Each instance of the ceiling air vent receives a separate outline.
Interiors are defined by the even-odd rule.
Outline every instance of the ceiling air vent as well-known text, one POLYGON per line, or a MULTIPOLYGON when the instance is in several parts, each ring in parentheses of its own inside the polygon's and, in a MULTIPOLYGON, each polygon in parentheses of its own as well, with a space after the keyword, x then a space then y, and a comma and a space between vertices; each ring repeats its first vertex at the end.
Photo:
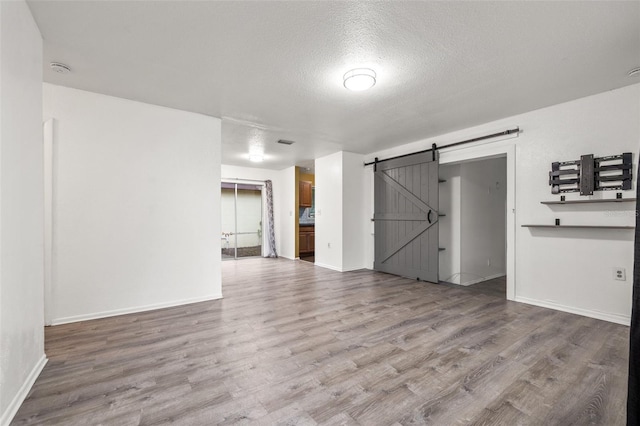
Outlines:
POLYGON ((294 144, 294 141, 280 139, 280 140, 277 141, 277 143, 286 145, 290 145, 294 144))

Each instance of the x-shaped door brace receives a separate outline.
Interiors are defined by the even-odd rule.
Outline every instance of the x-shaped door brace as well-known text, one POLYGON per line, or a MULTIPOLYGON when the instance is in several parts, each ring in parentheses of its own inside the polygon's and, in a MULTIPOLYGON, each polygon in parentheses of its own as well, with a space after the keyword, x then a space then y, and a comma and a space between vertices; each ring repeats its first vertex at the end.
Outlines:
POLYGON ((406 198, 422 211, 422 213, 374 213, 374 220, 424 221, 424 223, 413 230, 400 241, 386 252, 382 258, 381 262, 384 263, 395 254, 418 237, 436 223, 438 215, 436 211, 401 184, 381 170, 376 173, 375 176, 394 189, 406 198), (436 219, 432 221, 432 215, 436 219))

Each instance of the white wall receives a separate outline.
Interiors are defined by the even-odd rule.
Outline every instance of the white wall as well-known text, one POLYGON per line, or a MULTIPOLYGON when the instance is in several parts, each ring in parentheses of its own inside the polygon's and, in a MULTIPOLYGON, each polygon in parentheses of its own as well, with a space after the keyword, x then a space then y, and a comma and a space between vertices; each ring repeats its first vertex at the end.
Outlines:
POLYGON ((42 39, 25 1, 4 2, 0 3, 0 251, 0 425, 8 425, 46 362, 44 348, 43 280, 44 274, 43 243, 43 166, 42 99, 42 39))
MULTIPOLYGON (((531 223, 553 224, 555 218, 560 218, 563 224, 635 225, 634 203, 566 206, 551 208, 539 202, 545 200, 559 199, 550 193, 548 174, 552 162, 577 159, 583 154, 593 153, 597 156, 634 152, 634 176, 637 176, 638 150, 640 146, 640 83, 630 86, 523 114, 368 155, 366 160, 370 161, 375 157, 384 158, 428 148, 433 143, 443 146, 447 144, 518 126, 524 131, 516 138, 507 138, 449 149, 441 149, 441 164, 457 161, 463 157, 492 151, 491 146, 515 150, 515 211, 508 210, 507 214, 515 219, 515 227, 506 231, 515 233, 515 300, 576 313, 621 323, 629 323, 631 304, 631 281, 614 281, 612 267, 625 267, 629 277, 633 267, 633 230, 576 230, 556 229, 536 231, 520 225, 531 223)), ((615 198, 615 192, 597 192, 593 198, 615 198)), ((566 199, 579 199, 579 195, 570 193, 566 199)), ((633 197, 633 191, 626 191, 624 197, 633 197)), ((366 262, 371 267, 374 261, 371 256, 366 262)))
POLYGON ((52 308, 53 324, 212 299, 221 297, 220 248, 220 119, 53 85, 44 84, 44 118, 54 118, 54 217, 52 308))
POLYGON ((342 176, 343 180, 342 189, 342 204, 343 210, 342 231, 343 251, 342 255, 343 259, 342 266, 343 271, 355 270, 365 268, 365 253, 362 248, 366 241, 367 232, 363 225, 362 217, 366 216, 367 212, 364 201, 365 197, 363 182, 364 182, 365 171, 363 166, 364 162, 364 156, 360 154, 356 154, 348 152, 343 152, 342 161, 342 176))
POLYGON ((439 177, 447 182, 440 183, 439 190, 439 206, 440 212, 447 215, 439 219, 439 246, 446 249, 439 253, 439 274, 440 280, 456 284, 460 284, 461 258, 460 260, 461 248, 461 189, 460 164, 454 164, 452 165, 441 165, 439 171, 439 177))
POLYGON ((365 268, 366 254, 363 249, 366 245, 367 239, 370 235, 370 216, 364 222, 362 217, 370 215, 370 205, 366 203, 366 176, 363 165, 364 161, 363 155, 346 152, 339 152, 315 160, 316 198, 315 237, 315 264, 324 267, 340 271, 347 271, 365 268))
POLYGON ((276 248, 279 256, 291 259, 294 259, 295 241, 294 229, 295 223, 294 211, 295 197, 295 167, 288 168, 280 171, 258 168, 254 168, 226 165, 221 165, 221 177, 231 182, 246 180, 261 180, 259 181, 271 180, 273 189, 275 233, 276 241, 276 248))
POLYGON ((458 282, 463 285, 468 285, 506 275, 506 197, 507 193, 506 158, 496 158, 487 160, 467 162, 460 165, 461 179, 460 212, 460 255, 461 263, 458 282))
POLYGON ((315 160, 315 200, 316 204, 315 223, 315 264, 327 268, 342 271, 343 265, 343 152, 338 152, 315 160))
MULTIPOLYGON (((296 188, 296 166, 291 167, 280 171, 280 184, 277 190, 282 194, 278 202, 274 199, 274 209, 276 204, 281 206, 281 212, 275 219, 277 225, 279 220, 280 226, 280 248, 279 255, 289 259, 296 259, 295 248, 296 240, 297 236, 295 230, 295 222, 298 211, 296 204, 295 194, 296 188)), ((275 197, 276 188, 274 188, 274 197, 275 197)))

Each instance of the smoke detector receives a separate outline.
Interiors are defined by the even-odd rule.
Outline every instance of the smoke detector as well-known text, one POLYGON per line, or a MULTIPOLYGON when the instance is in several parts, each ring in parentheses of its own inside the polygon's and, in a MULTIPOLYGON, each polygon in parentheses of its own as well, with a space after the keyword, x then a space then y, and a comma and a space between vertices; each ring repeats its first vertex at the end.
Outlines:
POLYGON ((66 74, 71 72, 71 68, 68 66, 64 64, 56 62, 51 62, 50 64, 50 68, 55 72, 61 74, 66 74))
POLYGON ((628 76, 631 77, 635 77, 640 76, 640 67, 636 67, 628 72, 628 76))

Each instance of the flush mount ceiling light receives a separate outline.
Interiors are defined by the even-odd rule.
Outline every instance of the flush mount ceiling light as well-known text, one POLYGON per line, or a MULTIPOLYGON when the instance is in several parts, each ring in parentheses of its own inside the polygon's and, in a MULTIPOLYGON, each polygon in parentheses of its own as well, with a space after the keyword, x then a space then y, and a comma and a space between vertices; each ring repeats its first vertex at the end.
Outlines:
POLYGON ((262 162, 264 159, 264 148, 260 145, 255 145, 250 147, 249 152, 249 160, 252 162, 262 162))
POLYGON ((628 76, 631 77, 636 77, 640 76, 640 67, 636 67, 628 72, 628 76))
POLYGON ((71 71, 70 67, 64 64, 55 62, 50 62, 50 67, 54 72, 62 74, 66 74, 71 72, 71 71))
POLYGON ((361 91, 366 90, 371 88, 375 85, 376 81, 376 74, 374 70, 367 68, 358 68, 346 72, 343 77, 344 83, 344 87, 350 90, 355 91, 361 91))

